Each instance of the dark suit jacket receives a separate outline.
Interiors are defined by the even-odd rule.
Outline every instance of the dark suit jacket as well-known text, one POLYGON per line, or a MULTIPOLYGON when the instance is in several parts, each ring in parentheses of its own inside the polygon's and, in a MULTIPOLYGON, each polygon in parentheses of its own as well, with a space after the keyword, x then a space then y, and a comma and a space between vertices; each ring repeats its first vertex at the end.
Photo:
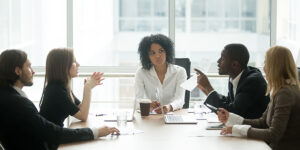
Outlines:
POLYGON ((224 96, 220 94, 215 91, 209 95, 204 103, 207 103, 216 107, 221 107, 226 109, 230 112, 232 112, 241 116, 248 119, 253 119, 261 117, 263 112, 265 111, 267 106, 269 102, 269 97, 265 96, 267 85, 265 80, 260 71, 256 68, 248 66, 243 72, 237 86, 235 98, 233 95, 232 85, 229 81, 228 87, 229 89, 228 96, 224 96))
POLYGON ((263 115, 260 119, 245 119, 243 124, 248 124, 252 127, 248 130, 247 137, 263 140, 270 144, 272 149, 291 150, 300 150, 300 92, 296 86, 284 86, 277 92, 273 100, 269 104, 267 109, 263 115))
POLYGON ((11 87, 0 87, 0 117, 1 121, 0 126, 0 140, 5 148, 8 150, 13 149, 36 149, 40 150, 49 149, 57 149, 58 144, 72 142, 88 140, 94 139, 92 131, 88 128, 78 129, 69 129, 63 128, 52 123, 48 121, 39 114, 36 108, 32 102, 28 99, 22 96, 16 91, 11 87), (57 145, 53 147, 49 147, 48 145, 57 145))

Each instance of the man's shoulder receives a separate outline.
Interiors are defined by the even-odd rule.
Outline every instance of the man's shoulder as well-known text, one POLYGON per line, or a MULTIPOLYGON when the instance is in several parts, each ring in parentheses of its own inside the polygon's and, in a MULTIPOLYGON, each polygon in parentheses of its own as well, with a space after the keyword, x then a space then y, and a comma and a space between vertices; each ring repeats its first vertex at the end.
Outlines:
POLYGON ((248 68, 247 66, 247 70, 246 68, 243 74, 244 74, 243 76, 245 77, 242 77, 246 80, 259 80, 264 79, 264 78, 260 70, 257 68, 249 66, 248 68))
POLYGON ((19 110, 22 110, 26 108, 35 109, 35 107, 33 103, 28 99, 27 98, 22 96, 15 91, 14 90, 13 88, 9 88, 5 89, 0 89, 0 94, 1 104, 0 109, 3 109, 15 112, 17 109, 20 113, 21 111, 19 110))
POLYGON ((0 96, 2 100, 12 99, 13 100, 18 99, 22 99, 22 96, 19 94, 18 94, 16 90, 15 90, 11 87, 1 87, 0 90, 0 96))

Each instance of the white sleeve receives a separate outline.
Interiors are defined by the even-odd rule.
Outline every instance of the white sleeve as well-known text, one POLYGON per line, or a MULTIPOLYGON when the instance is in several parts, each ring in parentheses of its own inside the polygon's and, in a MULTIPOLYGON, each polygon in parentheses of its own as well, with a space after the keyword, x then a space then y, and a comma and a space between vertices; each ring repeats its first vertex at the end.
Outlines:
POLYGON ((99 128, 91 128, 92 131, 94 136, 94 139, 97 139, 98 137, 98 132, 99 128))
POLYGON ((229 113, 229 117, 225 125, 227 126, 238 125, 242 124, 244 119, 244 118, 240 116, 233 113, 229 113))
POLYGON ((134 86, 135 92, 135 99, 139 99, 144 98, 145 90, 144 82, 143 79, 143 75, 144 77, 142 69, 139 69, 136 73, 135 78, 135 82, 134 86))
POLYGON ((213 90, 206 96, 208 97, 209 96, 214 92, 216 91, 214 90, 213 90))
POLYGON ((142 68, 141 68, 136 72, 135 79, 134 87, 135 91, 135 105, 138 110, 139 108, 139 101, 137 100, 144 98, 145 92, 145 87, 143 79, 144 74, 142 68))
POLYGON ((173 107, 173 110, 181 109, 183 107, 185 100, 184 102, 185 96, 185 89, 184 89, 180 86, 185 80, 186 82, 187 77, 186 72, 184 68, 181 68, 178 73, 178 74, 176 82, 176 88, 174 97, 171 99, 173 99, 172 103, 169 104, 173 107))
POLYGON ((247 137, 247 133, 249 129, 251 126, 249 125, 233 125, 232 130, 232 135, 234 136, 243 137, 247 137))

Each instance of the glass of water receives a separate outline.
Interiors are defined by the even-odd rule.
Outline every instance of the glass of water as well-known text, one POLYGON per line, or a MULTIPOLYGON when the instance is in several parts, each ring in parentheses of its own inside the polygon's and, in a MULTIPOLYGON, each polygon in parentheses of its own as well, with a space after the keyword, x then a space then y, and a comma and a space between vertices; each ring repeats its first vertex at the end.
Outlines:
POLYGON ((117 112, 117 126, 120 128, 126 128, 127 124, 127 112, 125 111, 121 111, 117 112))

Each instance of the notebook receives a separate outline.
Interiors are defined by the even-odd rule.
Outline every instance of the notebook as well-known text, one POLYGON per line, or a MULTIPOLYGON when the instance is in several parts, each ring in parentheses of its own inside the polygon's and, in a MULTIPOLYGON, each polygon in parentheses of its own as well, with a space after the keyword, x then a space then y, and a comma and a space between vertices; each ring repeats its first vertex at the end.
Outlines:
POLYGON ((197 124, 197 120, 192 116, 188 115, 164 115, 164 120, 166 124, 197 124))

